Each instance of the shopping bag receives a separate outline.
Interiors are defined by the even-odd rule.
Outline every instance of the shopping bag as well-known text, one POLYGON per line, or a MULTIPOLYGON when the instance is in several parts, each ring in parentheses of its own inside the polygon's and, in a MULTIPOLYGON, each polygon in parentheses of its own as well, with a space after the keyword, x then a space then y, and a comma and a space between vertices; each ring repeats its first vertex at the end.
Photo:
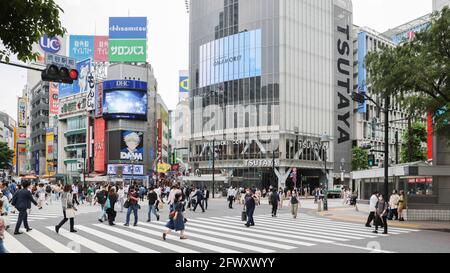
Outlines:
POLYGON ((243 210, 241 214, 241 220, 243 221, 247 221, 247 215, 245 210, 243 210))

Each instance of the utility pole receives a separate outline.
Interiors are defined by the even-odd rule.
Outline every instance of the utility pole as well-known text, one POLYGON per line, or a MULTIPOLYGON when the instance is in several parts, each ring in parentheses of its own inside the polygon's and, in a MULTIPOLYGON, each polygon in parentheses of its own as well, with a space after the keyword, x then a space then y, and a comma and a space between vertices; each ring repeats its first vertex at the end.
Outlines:
POLYGON ((390 99, 389 95, 386 95, 385 102, 385 130, 385 134, 384 143, 385 141, 384 150, 384 156, 385 154, 384 161, 384 171, 385 175, 384 179, 385 195, 384 197, 386 201, 390 193, 389 192, 388 186, 389 184, 389 111, 390 99))
POLYGON ((400 132, 396 131, 395 136, 395 141, 396 157, 396 163, 398 166, 399 162, 399 133, 400 132))

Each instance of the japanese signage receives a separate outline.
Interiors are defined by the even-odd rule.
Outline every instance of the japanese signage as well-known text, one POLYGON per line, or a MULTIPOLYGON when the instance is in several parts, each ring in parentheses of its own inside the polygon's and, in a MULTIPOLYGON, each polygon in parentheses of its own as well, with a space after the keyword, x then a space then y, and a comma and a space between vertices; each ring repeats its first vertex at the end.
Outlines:
POLYGON ((45 56, 45 63, 48 64, 54 64, 58 66, 66 67, 70 69, 75 69, 76 65, 76 60, 72 58, 67 58, 69 57, 59 55, 46 53, 45 56))
POLYGON ((257 159, 253 160, 244 160, 244 166, 247 167, 272 167, 274 163, 275 167, 276 167, 280 166, 280 161, 277 159, 274 160, 270 159, 257 159))
POLYGON ((108 60, 108 53, 109 37, 107 36, 95 36, 94 39, 94 60, 100 62, 107 62, 108 60))
POLYGON ((70 99, 61 100, 59 104, 59 116, 60 118, 79 113, 85 111, 87 106, 87 100, 85 96, 79 95, 75 97, 71 97, 70 99))
POLYGON ((147 17, 109 17, 109 35, 110 39, 147 39, 147 17))
POLYGON ((118 164, 108 164, 107 174, 110 175, 115 175, 118 173, 118 169, 119 167, 122 168, 122 174, 125 175, 144 175, 144 166, 142 165, 136 165, 118 164))
POLYGON ((50 82, 49 91, 49 110, 50 116, 54 115, 58 115, 58 109, 59 111, 58 102, 59 85, 58 83, 50 82))
POLYGON ((109 45, 109 62, 146 62, 147 56, 147 44, 146 40, 110 40, 109 45))
POLYGON ((87 109, 88 111, 92 111, 95 110, 95 95, 96 91, 95 86, 96 86, 93 74, 91 73, 89 73, 88 80, 88 84, 87 103, 87 109))
POLYGON ((109 26, 109 56, 108 60, 111 62, 146 62, 147 58, 147 17, 110 17, 109 26))
POLYGON ((69 46, 69 56, 79 61, 87 59, 92 59, 94 56, 94 36, 80 35, 71 35, 69 41, 70 39, 69 46))
POLYGON ((105 138, 106 124, 105 120, 101 118, 96 118, 94 124, 94 171, 98 173, 104 173, 105 171, 105 161, 106 155, 105 142, 105 138))
POLYGON ((98 117, 102 117, 103 113, 103 84, 104 83, 100 82, 94 87, 96 88, 95 105, 95 116, 98 117))
POLYGON ((26 128, 26 116, 27 106, 27 102, 26 98, 19 98, 18 101, 18 127, 22 128, 26 128))

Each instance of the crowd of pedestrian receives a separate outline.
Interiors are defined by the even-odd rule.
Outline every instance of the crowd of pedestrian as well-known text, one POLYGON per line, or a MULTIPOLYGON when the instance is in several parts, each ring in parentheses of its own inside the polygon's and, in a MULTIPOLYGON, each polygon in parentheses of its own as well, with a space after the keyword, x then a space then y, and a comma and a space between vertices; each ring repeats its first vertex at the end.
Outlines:
POLYGON ((403 212, 406 207, 406 203, 405 192, 402 190, 399 192, 395 189, 388 200, 376 190, 372 195, 369 201, 369 214, 365 227, 371 227, 372 221, 375 227, 374 233, 378 233, 378 227, 383 227, 384 229, 383 234, 388 234, 388 220, 405 221, 403 216, 403 212))

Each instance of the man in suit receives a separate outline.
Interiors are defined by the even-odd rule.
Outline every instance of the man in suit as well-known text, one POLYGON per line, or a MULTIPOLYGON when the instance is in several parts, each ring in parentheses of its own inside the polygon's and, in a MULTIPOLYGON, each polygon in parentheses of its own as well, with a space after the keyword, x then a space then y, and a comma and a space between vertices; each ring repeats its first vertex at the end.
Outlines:
POLYGON ((11 204, 19 211, 18 220, 15 229, 14 235, 23 234, 19 230, 21 226, 22 222, 23 222, 27 232, 33 230, 29 227, 27 219, 27 210, 31 208, 31 202, 37 207, 37 204, 28 188, 30 185, 30 181, 24 181, 22 185, 24 187, 16 193, 13 198, 11 204))
POLYGON ((203 193, 204 197, 203 201, 202 199, 203 205, 206 211, 208 208, 208 203, 209 195, 209 191, 206 185, 204 188, 204 189, 203 193))
POLYGON ((202 191, 201 190, 197 190, 195 187, 194 190, 196 190, 194 197, 196 197, 196 202, 194 206, 193 211, 195 212, 196 209, 199 204, 201 208, 203 213, 205 212, 204 205, 203 207, 202 201, 204 200, 204 196, 202 191))

